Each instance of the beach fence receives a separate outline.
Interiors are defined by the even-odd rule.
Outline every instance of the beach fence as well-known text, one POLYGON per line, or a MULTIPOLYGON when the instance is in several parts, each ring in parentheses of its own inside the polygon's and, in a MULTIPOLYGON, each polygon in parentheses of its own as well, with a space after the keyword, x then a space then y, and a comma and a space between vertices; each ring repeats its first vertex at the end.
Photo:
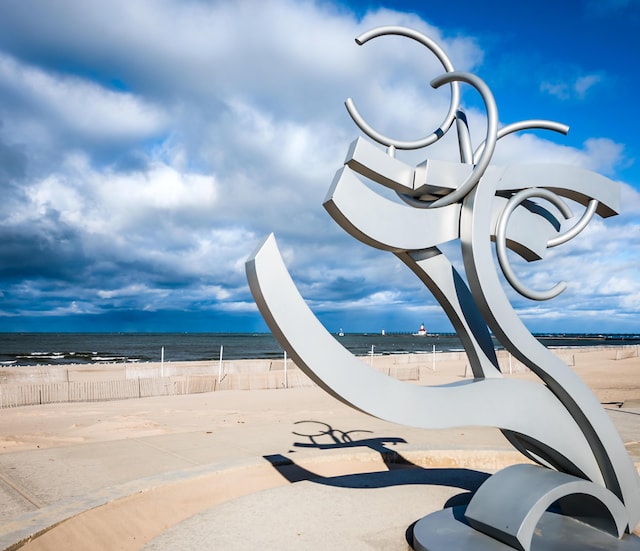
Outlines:
MULTIPOLYGON (((570 367, 578 367, 584 364, 587 359, 591 362, 596 361, 608 362, 609 361, 617 361, 636 358, 640 358, 640 346, 636 345, 618 346, 594 346, 572 347, 549 347, 551 351, 570 367)), ((503 373, 519 373, 529 371, 527 367, 505 350, 500 350, 496 353, 500 368, 503 373)))
MULTIPOLYGON (((224 360, 220 359, 198 362, 123 363, 58 366, 31 366, 0 368, 0 408, 67 402, 91 402, 236 390, 265 390, 317 386, 289 359, 224 360)), ((431 384, 430 376, 449 370, 454 366, 464 365, 464 372, 454 374, 459 377, 471 376, 465 351, 456 352, 372 355, 362 358, 363 362, 387 376, 400 380, 421 384, 431 384)), ((614 347, 589 347, 553 349, 568 366, 579 366, 586 356, 618 361, 639 357, 639 346, 618 346, 614 347)), ((497 351, 498 362, 504 374, 523 372, 529 369, 505 351, 497 351)))
MULTIPOLYGON (((26 366, 0 369, 0 408, 67 402, 91 402, 235 390, 262 390, 317 386, 291 360, 273 359, 223 361, 219 359, 205 362, 124 363, 58 366, 26 366)), ((418 355, 378 356, 372 358, 373 367, 388 376, 405 381, 419 381, 421 364, 430 361, 423 355, 418 355)))

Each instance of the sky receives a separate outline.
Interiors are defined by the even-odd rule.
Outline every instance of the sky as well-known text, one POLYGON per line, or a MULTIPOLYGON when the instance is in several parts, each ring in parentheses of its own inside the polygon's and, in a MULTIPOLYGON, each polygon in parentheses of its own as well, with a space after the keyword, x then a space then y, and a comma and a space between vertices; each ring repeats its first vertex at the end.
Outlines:
MULTIPOLYGON (((204 0, 4 0, 0 5, 0 331, 114 331, 259 332, 268 331, 251 297, 244 270, 245 261, 264 238, 273 231, 297 287, 329 332, 415 331, 422 322, 432 332, 452 332, 451 325, 427 289, 391 254, 369 248, 342 231, 321 206, 336 171, 342 166, 349 144, 362 134, 349 117, 343 103, 350 96, 373 127, 403 140, 430 134, 448 109, 447 89, 434 91, 427 83, 443 71, 426 48, 404 37, 380 37, 360 47, 353 40, 362 32, 383 25, 402 25, 418 30, 440 43, 458 70, 471 71, 485 81, 495 96, 501 125, 532 118, 557 120, 571 126, 567 136, 541 131, 521 133, 500 140, 493 158, 496 164, 562 163, 600 172, 621 186, 623 211, 616 218, 595 219, 582 234, 537 263, 513 263, 519 277, 534 288, 546 288, 563 279, 569 288, 553 301, 533 302, 507 288, 508 297, 529 329, 536 332, 640 333, 640 117, 638 109, 640 33, 640 0, 586 0, 519 2, 491 0, 367 2, 267 0, 212 1, 204 0)), ((475 144, 484 136, 486 117, 477 92, 464 85, 462 98, 475 144)), ((429 157, 457 161, 457 145, 448 135, 439 143, 401 158, 414 164, 429 157)), ((445 249, 455 260, 456 242, 445 249)))

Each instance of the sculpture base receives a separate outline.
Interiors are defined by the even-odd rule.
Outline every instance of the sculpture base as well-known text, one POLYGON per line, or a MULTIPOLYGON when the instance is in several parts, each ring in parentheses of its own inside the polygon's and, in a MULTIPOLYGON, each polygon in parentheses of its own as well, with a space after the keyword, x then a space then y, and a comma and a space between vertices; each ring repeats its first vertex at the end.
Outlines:
MULTIPOLYGON (((416 523, 413 530, 414 551, 449 551, 453 549, 457 551, 512 551, 513 548, 474 529, 466 523, 464 515, 465 507, 452 507, 431 514, 423 518, 416 523)), ((561 549, 565 551, 640 551, 640 538, 627 534, 620 540, 603 532, 564 516, 557 514, 545 512, 538 525, 532 543, 532 551, 548 551, 561 549)))

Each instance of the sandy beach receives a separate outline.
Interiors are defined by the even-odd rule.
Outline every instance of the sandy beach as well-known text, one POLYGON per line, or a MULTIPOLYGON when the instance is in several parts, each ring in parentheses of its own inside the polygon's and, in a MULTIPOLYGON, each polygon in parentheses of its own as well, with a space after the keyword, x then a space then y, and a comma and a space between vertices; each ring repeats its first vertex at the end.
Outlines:
MULTIPOLYGON (((237 386, 253 379, 254 385, 243 385, 257 390, 269 375, 279 382, 275 392, 284 391, 284 374, 282 361, 258 360, 238 360, 225 363, 223 380, 219 392, 206 393, 206 399, 196 393, 173 400, 174 396, 164 396, 165 400, 117 400, 117 404, 94 401, 89 403, 45 404, 39 407, 7 408, 0 410, 0 454, 70 444, 158 434, 179 433, 202 428, 201 421, 213 415, 217 423, 222 419, 240 417, 246 422, 254 422, 257 418, 268 423, 268 416, 257 394, 234 389, 234 374, 237 386), (196 404, 202 403, 202 411, 196 404)), ((582 348, 556 351, 592 390, 600 402, 607 407, 614 408, 640 401, 640 358, 632 351, 622 354, 615 348, 590 349, 582 348)), ((136 377, 160 376, 161 363, 121 364, 116 363, 57 367, 42 366, 0 369, 0 381, 7 386, 34 384, 40 381, 63 380, 94 382, 123 379, 126 371, 136 377)), ((418 378, 408 381, 423 385, 440 385, 471 376, 466 355, 462 354, 440 354, 434 360, 431 355, 383 356, 362 360, 393 377, 394 369, 409 368, 418 378)), ((293 364, 288 363, 288 389, 278 397, 282 407, 282 418, 272 418, 275 423, 298 414, 301 406, 290 397, 297 395, 293 390, 302 387, 313 387, 322 407, 346 407, 318 390, 293 364)), ((217 363, 208 362, 176 362, 164 364, 163 369, 177 379, 185 378, 186 374, 217 379, 217 363)), ((515 360, 509 361, 504 353, 500 359, 503 376, 534 381, 540 380, 515 360)))
MULTIPOLYGON (((291 387, 266 390, 225 390, 109 401, 57 403, 0 409, 0 519, 4 526, 0 539, 4 550, 26 521, 36 524, 63 514, 60 507, 91 512, 78 515, 27 544, 24 549, 82 549, 89 537, 94 549, 152 549, 163 533, 187 519, 225 503, 226 514, 231 515, 238 498, 291 483, 266 458, 284 458, 324 478, 356 472, 392 471, 387 455, 396 454, 420 470, 434 466, 490 471, 522 460, 495 428, 469 428, 429 431, 399 426, 370 417, 345 406, 312 385, 291 364, 287 377, 291 387), (247 468, 242 476, 230 477, 213 492, 209 477, 218 469, 226 472, 240 464, 247 468), (127 491, 141 501, 128 498, 134 509, 125 508, 127 491), (176 473, 192 473, 183 480, 176 473), (146 511, 140 517, 131 511, 146 511), (122 528, 114 533, 114 522, 122 528)), ((633 351, 623 354, 609 349, 577 350, 559 352, 592 390, 609 413, 634 461, 640 461, 640 358, 633 351)), ((438 385, 470 376, 465 354, 434 359, 427 355, 412 363, 417 378, 407 384, 438 385)), ((122 365, 75 366, 71 372, 85 381, 101 381, 122 373, 122 365)), ((537 379, 532 374, 504 356, 500 361, 506 377, 537 379)), ((265 379, 255 364, 244 374, 241 362, 236 367, 226 366, 229 381, 233 373, 265 379)), ((375 368, 389 371, 404 359, 377 357, 370 360, 375 368)), ((411 510, 394 520, 399 531, 415 512, 411 510)), ((460 489, 454 488, 433 506, 440 507, 460 489)), ((268 366, 271 376, 283 377, 280 365, 268 366)), ((159 365, 146 364, 135 369, 159 370, 159 365)), ((214 371, 214 365, 182 367, 214 371)), ((189 548, 183 540, 173 548, 189 548)), ((393 530, 385 538, 398 538, 393 530)), ((40 378, 47 371, 39 367, 40 378)))

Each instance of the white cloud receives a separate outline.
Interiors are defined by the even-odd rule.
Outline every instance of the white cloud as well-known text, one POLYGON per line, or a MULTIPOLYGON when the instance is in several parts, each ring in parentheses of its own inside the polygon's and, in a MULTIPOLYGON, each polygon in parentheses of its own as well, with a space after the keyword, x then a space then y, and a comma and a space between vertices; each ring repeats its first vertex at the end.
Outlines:
POLYGON ((145 210, 157 210, 159 216, 172 212, 184 210, 196 211, 212 209, 215 205, 217 196, 215 179, 210 176, 187 172, 181 173, 169 166, 154 162, 145 173, 121 174, 93 175, 97 180, 94 184, 98 202, 109 210, 112 216, 117 219, 119 211, 131 211, 132 215, 145 210))
MULTIPOLYGON (((130 93, 113 91, 85 79, 55 74, 21 63, 10 57, 0 53, 0 82, 5 94, 15 95, 21 119, 26 118, 31 125, 44 125, 41 121, 49 121, 49 128, 58 127, 61 132, 74 134, 86 139, 101 141, 139 140, 159 133, 166 126, 167 118, 162 109, 130 93)), ((11 125, 11 131, 21 136, 19 125, 11 125)), ((5 114, 5 119, 11 121, 15 115, 5 114)))
MULTIPOLYGON (((497 164, 568 164, 610 176, 629 166, 632 162, 627 158, 624 145, 607 138, 591 138, 585 141, 582 148, 566 145, 561 145, 547 140, 542 137, 552 132, 539 131, 539 136, 528 132, 518 133, 509 135, 498 141, 492 161, 497 164)), ((470 114, 470 123, 479 126, 480 118, 476 112, 470 114)), ((569 137, 565 141, 570 142, 569 137)))
POLYGON ((26 190, 29 201, 21 211, 10 213, 8 222, 32 220, 50 210, 58 212, 61 220, 81 232, 126 237, 130 232, 147 227, 153 218, 160 225, 162 217, 180 215, 187 220, 201 212, 201 218, 210 215, 216 204, 217 194, 215 179, 210 176, 188 172, 182 173, 162 163, 151 163, 147 172, 120 173, 108 170, 98 171, 89 166, 85 158, 74 155, 62 163, 63 170, 31 184, 26 190))
POLYGON ((602 79, 602 75, 586 75, 578 78, 575 82, 573 87, 575 92, 579 98, 584 98, 587 93, 591 88, 599 83, 602 79))
POLYGON ((540 90, 563 101, 572 100, 581 100, 585 98, 591 90, 603 81, 603 74, 589 74, 587 75, 576 75, 573 80, 555 81, 543 81, 540 85, 540 90))
POLYGON ((139 284, 133 284, 117 289, 102 289, 97 292, 98 296, 103 299, 113 299, 117 297, 129 296, 136 296, 148 290, 148 288, 146 285, 137 283, 139 284))
MULTIPOLYGON (((49 301, 54 312, 86 311, 95 298, 95 311, 104 306, 153 310, 164 306, 218 308, 234 312, 253 312, 242 263, 264 235, 274 230, 303 293, 323 309, 395 309, 431 311, 428 293, 395 257, 371 250, 343 234, 320 207, 335 172, 341 165, 349 143, 359 134, 341 104, 351 95, 364 116, 381 132, 406 140, 427 135, 438 125, 449 107, 448 89, 432 90, 427 83, 443 69, 424 47, 405 38, 384 36, 357 47, 353 37, 377 25, 400 24, 421 30, 442 44, 459 70, 475 70, 485 56, 474 37, 450 36, 413 15, 384 9, 367 12, 360 20, 345 8, 326 3, 285 0, 226 2, 115 0, 109 4, 33 1, 4 8, 5 24, 22 30, 0 57, 0 137, 11 149, 20 146, 25 165, 9 183, 6 201, 0 205, 1 257, 20 276, 6 275, 8 295, 49 301)), ((637 304, 632 263, 620 242, 637 243, 640 196, 626 185, 624 205, 634 213, 613 222, 599 222, 544 264, 525 267, 523 278, 535 288, 562 278, 575 281, 581 295, 616 301, 626 313, 637 304), (578 253, 582 264, 597 267, 594 274, 576 269, 578 253)), ((624 146, 607 138, 589 139, 582 146, 553 144, 540 134, 518 134, 499 141, 494 162, 568 163, 611 175, 630 164, 624 146)), ((548 91, 571 98, 588 95, 602 77, 589 73, 564 84, 547 85, 548 91)), ((429 150, 403 156, 418 161, 426 157, 454 159, 459 155, 453 132, 429 150)), ((474 143, 482 139, 485 126, 484 113, 468 109, 474 143)), ((556 306, 544 305, 534 310, 545 319, 560 315, 556 306)), ((559 305, 570 310, 574 295, 559 305)))

